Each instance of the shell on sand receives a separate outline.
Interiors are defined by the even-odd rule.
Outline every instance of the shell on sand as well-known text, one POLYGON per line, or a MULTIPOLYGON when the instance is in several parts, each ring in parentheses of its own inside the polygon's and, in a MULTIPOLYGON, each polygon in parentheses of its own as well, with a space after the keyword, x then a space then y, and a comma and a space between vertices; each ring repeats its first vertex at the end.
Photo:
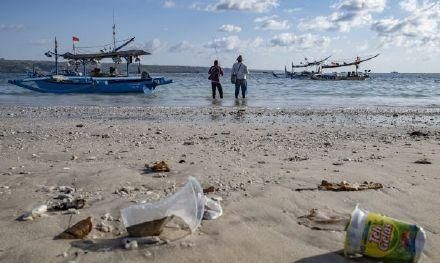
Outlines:
POLYGON ((91 217, 89 217, 85 219, 80 221, 63 232, 55 237, 54 239, 81 239, 87 236, 91 231, 93 227, 91 217))

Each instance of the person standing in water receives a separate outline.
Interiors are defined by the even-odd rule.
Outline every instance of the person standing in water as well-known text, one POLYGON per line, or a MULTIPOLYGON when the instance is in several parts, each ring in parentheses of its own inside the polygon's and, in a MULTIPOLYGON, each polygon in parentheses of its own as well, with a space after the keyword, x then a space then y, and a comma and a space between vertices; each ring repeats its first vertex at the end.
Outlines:
POLYGON ((220 76, 223 76, 224 74, 223 70, 219 65, 218 60, 215 60, 214 63, 213 67, 212 65, 208 72, 209 76, 209 78, 207 78, 211 80, 212 92, 212 96, 214 100, 216 96, 216 89, 218 89, 219 95, 222 100, 223 98, 223 93, 222 86, 220 82, 220 76))
POLYGON ((232 74, 235 74, 236 78, 235 85, 235 98, 238 99, 239 93, 241 88, 242 95, 243 99, 245 98, 247 90, 247 76, 249 73, 247 66, 243 63, 243 59, 241 55, 239 55, 237 59, 237 62, 233 64, 232 70, 232 74))

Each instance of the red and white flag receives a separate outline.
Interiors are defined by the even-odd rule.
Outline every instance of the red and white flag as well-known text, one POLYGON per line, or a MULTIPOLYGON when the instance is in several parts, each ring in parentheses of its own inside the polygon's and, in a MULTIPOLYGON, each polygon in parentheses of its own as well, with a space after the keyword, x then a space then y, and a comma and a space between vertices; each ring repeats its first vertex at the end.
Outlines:
POLYGON ((74 36, 72 38, 73 43, 74 42, 79 42, 80 41, 78 37, 74 36))

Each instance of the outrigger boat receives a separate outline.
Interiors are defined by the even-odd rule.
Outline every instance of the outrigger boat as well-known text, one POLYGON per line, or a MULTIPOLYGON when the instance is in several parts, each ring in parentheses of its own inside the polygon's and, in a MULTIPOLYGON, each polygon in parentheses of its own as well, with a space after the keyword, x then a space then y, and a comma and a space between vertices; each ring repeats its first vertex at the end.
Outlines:
POLYGON ((373 56, 370 56, 364 59, 357 57, 355 61, 351 62, 333 62, 327 65, 321 65, 318 73, 312 75, 310 79, 317 80, 365 80, 369 78, 371 70, 366 70, 363 72, 358 72, 359 66, 362 63, 373 59, 379 56, 381 54, 377 54, 373 56), (356 70, 351 72, 345 73, 339 73, 335 72, 326 74, 322 72, 322 69, 335 68, 344 67, 348 66, 355 66, 356 70))
MULTIPOLYGON (((115 46, 116 41, 113 37, 114 46, 113 50, 106 52, 84 54, 70 53, 58 54, 58 45, 55 37, 55 47, 54 52, 51 51, 44 53, 49 57, 55 56, 55 70, 54 74, 43 75, 34 71, 29 74, 28 78, 13 80, 7 81, 14 85, 34 91, 46 93, 93 93, 97 94, 108 93, 150 93, 155 90, 157 86, 172 83, 172 80, 168 80, 163 77, 152 77, 146 72, 140 72, 140 57, 146 55, 150 55, 150 53, 143 50, 120 50, 134 40, 134 37, 117 47, 115 46), (102 74, 98 68, 93 69, 91 76, 87 75, 87 65, 99 63, 103 59, 111 58, 115 63, 115 67, 110 67, 110 74, 102 74), (59 71, 58 66, 58 58, 61 57, 76 65, 76 69, 73 71, 69 70, 59 71), (117 74, 115 69, 117 63, 121 62, 121 58, 125 58, 127 72, 123 75, 117 74), (138 74, 134 75, 129 75, 129 65, 133 62, 133 58, 138 63, 138 74), (83 73, 78 72, 78 65, 83 65, 83 73)), ((113 36, 115 36, 115 28, 113 25, 113 36)))
POLYGON ((316 73, 318 70, 320 65, 331 57, 332 56, 330 56, 318 61, 309 62, 306 57, 304 63, 300 61, 300 64, 296 65, 295 66, 292 61, 291 69, 291 72, 287 71, 287 67, 285 65, 285 73, 283 74, 278 74, 274 72, 272 73, 274 77, 281 78, 302 79, 310 79, 313 74, 315 74, 315 71, 312 71, 304 70, 300 72, 297 72, 293 69, 303 68, 307 68, 315 66, 316 68, 316 73))

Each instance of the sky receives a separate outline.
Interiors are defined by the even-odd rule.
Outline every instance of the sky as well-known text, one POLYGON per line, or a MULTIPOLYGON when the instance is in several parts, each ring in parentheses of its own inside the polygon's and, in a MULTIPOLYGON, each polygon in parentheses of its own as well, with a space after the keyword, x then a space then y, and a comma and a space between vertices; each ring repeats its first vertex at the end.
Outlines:
POLYGON ((80 52, 97 51, 112 42, 113 13, 116 26, 116 36, 119 41, 136 36, 135 42, 130 44, 130 48, 141 48, 153 53, 142 60, 142 64, 209 66, 214 59, 219 59, 221 66, 230 67, 240 53, 250 69, 284 69, 284 65, 298 64, 306 58, 310 61, 332 55, 329 61, 354 61, 357 55, 361 57, 381 53, 378 58, 362 65, 362 69, 370 69, 374 72, 440 72, 440 0, 210 0, 74 0, 70 1, 50 0, 0 0, 0 58, 46 60, 44 53, 53 47, 54 38, 57 37, 60 52, 72 52, 72 35, 81 40, 76 45, 80 52))

